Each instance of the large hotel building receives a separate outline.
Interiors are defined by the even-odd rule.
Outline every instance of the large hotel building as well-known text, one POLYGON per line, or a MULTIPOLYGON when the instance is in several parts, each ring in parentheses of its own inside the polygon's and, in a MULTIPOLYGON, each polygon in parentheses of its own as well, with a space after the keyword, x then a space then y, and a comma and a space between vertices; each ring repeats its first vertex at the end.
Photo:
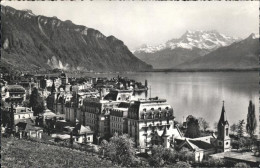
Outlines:
POLYGON ((140 152, 144 152, 148 149, 154 145, 162 145, 168 148, 171 145, 173 145, 174 139, 181 137, 181 133, 179 129, 175 126, 173 108, 163 99, 154 98, 152 99, 148 99, 135 101, 134 103, 130 105, 128 113, 128 133, 134 140, 137 148, 139 148, 140 152))

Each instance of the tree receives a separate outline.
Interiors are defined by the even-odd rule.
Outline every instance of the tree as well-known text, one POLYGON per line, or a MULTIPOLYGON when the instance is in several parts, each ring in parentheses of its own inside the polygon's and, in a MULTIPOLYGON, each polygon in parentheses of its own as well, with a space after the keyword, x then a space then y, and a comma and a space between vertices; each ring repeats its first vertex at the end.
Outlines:
POLYGON ((177 154, 175 150, 170 148, 166 148, 160 145, 159 146, 155 145, 154 145, 151 151, 152 154, 149 160, 150 167, 151 166, 157 167, 166 166, 164 165, 175 163, 176 158, 177 154))
POLYGON ((243 137, 240 137, 238 141, 239 145, 239 149, 240 147, 241 149, 246 147, 248 142, 247 143, 247 139, 243 137))
POLYGON ((7 104, 2 98, 1 100, 1 123, 4 127, 8 125, 9 125, 10 121, 11 121, 10 116, 10 112, 8 111, 7 104))
POLYGON ((25 107, 29 107, 30 105, 30 101, 29 100, 25 100, 24 102, 23 100, 23 106, 25 107))
POLYGON ((10 123, 9 127, 11 131, 13 131, 15 126, 14 119, 14 113, 13 104, 11 104, 10 113, 10 123))
POLYGON ((47 107, 49 109, 53 111, 54 111, 54 108, 55 98, 54 94, 50 94, 46 99, 47 107))
POLYGON ((194 153, 187 148, 182 148, 177 154, 177 156, 178 160, 185 161, 194 161, 195 158, 194 153))
POLYGON ((181 161, 177 163, 174 165, 169 167, 176 168, 189 168, 192 166, 190 164, 186 162, 181 161))
POLYGON ((255 106, 250 99, 248 110, 247 119, 246 129, 247 133, 251 136, 249 137, 253 137, 256 129, 257 123, 255 113, 255 106))
POLYGON ((198 119, 200 130, 203 130, 205 132, 209 127, 209 123, 203 118, 202 117, 198 118, 198 119))
POLYGON ((224 160, 222 159, 209 158, 208 160, 203 160, 202 165, 202 167, 223 167, 225 164, 224 160))
POLYGON ((234 125, 233 123, 230 127, 230 129, 233 133, 237 132, 238 126, 238 125, 234 123, 234 125))
POLYGON ((1 101, 1 110, 8 107, 8 105, 2 98, 1 101))
POLYGON ((239 162, 235 164, 234 167, 235 168, 249 168, 251 167, 247 164, 243 162, 239 162))
POLYGON ((113 162, 118 164, 122 166, 130 166, 134 165, 137 160, 135 157, 135 152, 134 143, 132 139, 126 134, 119 136, 116 132, 112 138, 111 137, 109 142, 106 142, 104 139, 101 144, 101 149, 104 150, 104 154, 112 160, 113 162))
POLYGON ((200 136, 200 130, 198 119, 194 118, 196 117, 190 116, 189 117, 187 121, 187 129, 185 135, 185 137, 194 138, 196 138, 200 136))
POLYGON ((149 162, 150 166, 157 167, 162 167, 165 163, 164 156, 164 152, 165 152, 163 147, 161 146, 156 146, 154 145, 152 149, 152 155, 150 159, 149 158, 149 162))
POLYGON ((56 91, 55 87, 54 78, 53 81, 51 89, 51 93, 54 93, 56 91))
POLYGON ((243 137, 245 131, 244 130, 244 124, 245 124, 244 120, 239 120, 237 132, 238 137, 243 137))
POLYGON ((34 111, 34 116, 36 116, 40 114, 41 113, 43 113, 44 107, 44 101, 42 97, 41 98, 37 88, 34 88, 31 94, 30 98, 30 102, 29 106, 32 107, 33 113, 34 111))
POLYGON ((1 117, 2 121, 1 119, 1 125, 2 123, 4 127, 7 126, 9 126, 11 121, 11 116, 9 111, 7 110, 9 109, 3 109, 5 108, 2 109, 1 107, 1 117))

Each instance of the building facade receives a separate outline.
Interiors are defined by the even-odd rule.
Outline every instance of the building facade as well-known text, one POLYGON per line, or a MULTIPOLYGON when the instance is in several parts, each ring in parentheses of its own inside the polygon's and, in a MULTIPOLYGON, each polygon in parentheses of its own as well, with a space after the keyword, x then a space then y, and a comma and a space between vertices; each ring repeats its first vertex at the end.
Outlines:
POLYGON ((95 132, 95 136, 99 138, 108 138, 110 134, 110 128, 109 130, 110 125, 109 120, 110 110, 114 107, 115 103, 107 100, 103 100, 99 98, 86 97, 83 101, 83 105, 81 108, 81 110, 82 124, 86 126, 90 126, 91 129, 95 132))
POLYGON ((166 100, 155 98, 154 99, 144 100, 139 100, 130 105, 128 112, 128 134, 133 138, 136 145, 139 149, 140 152, 145 152, 150 149, 154 145, 161 145, 167 148, 173 145, 174 139, 182 136, 180 130, 175 126, 174 121, 173 109, 166 101, 166 100))
POLYGON ((128 109, 127 107, 125 108, 115 108, 111 109, 110 116, 110 135, 112 136, 115 134, 113 133, 123 134, 128 132, 128 128, 127 125, 128 127, 127 118, 128 113, 128 109))
POLYGON ((15 120, 24 119, 28 119, 32 117, 33 117, 33 112, 31 108, 25 107, 15 107, 17 108, 13 108, 14 112, 14 118, 15 120))
POLYGON ((4 99, 6 103, 11 104, 17 105, 21 105, 26 99, 26 92, 24 88, 22 86, 18 85, 8 85, 4 91, 4 92, 2 99, 4 99))

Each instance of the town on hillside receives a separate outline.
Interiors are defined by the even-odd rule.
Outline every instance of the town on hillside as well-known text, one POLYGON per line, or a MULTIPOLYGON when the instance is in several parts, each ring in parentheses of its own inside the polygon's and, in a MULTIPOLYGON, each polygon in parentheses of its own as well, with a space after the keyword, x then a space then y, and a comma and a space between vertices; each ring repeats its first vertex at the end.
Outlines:
POLYGON ((88 152, 105 159, 110 159, 118 165, 123 166, 153 166, 157 167, 178 164, 189 166, 207 167, 232 166, 238 164, 256 167, 260 165, 260 147, 259 134, 256 130, 257 125, 254 102, 249 100, 248 113, 247 119, 239 121, 235 124, 230 125, 226 113, 233 113, 225 110, 225 102, 223 101, 222 109, 219 113, 219 118, 214 130, 209 129, 209 123, 204 119, 189 115, 183 123, 175 120, 176 116, 172 105, 158 95, 154 97, 135 98, 135 93, 140 92, 149 92, 147 79, 141 82, 118 76, 113 78, 83 77, 78 78, 70 77, 64 72, 45 75, 23 73, 16 76, 8 73, 1 74, 1 111, 2 115, 1 132, 3 137, 44 143, 88 152))

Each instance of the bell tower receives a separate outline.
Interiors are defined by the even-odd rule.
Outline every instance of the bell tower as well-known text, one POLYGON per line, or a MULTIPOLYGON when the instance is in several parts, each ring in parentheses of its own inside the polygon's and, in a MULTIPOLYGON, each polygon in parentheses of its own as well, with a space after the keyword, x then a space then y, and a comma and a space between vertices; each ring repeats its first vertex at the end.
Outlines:
POLYGON ((231 150, 231 141, 229 135, 229 124, 227 120, 224 104, 224 100, 220 118, 218 124, 218 128, 217 145, 217 152, 226 152, 231 150))

